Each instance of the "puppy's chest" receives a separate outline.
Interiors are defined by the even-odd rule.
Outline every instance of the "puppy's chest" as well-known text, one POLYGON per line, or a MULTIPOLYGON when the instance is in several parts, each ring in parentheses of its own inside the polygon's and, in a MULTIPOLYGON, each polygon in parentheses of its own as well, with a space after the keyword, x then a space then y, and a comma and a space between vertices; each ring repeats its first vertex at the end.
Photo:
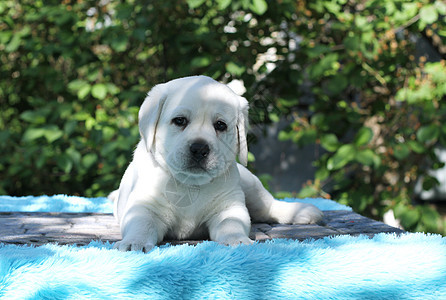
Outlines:
POLYGON ((215 211, 219 206, 215 191, 211 191, 203 186, 187 186, 169 183, 165 188, 164 196, 170 207, 170 216, 168 219, 168 236, 175 239, 198 238, 205 236, 207 231, 206 223, 212 216, 215 211))
POLYGON ((200 205, 196 203, 197 204, 186 207, 173 207, 172 218, 170 224, 168 232, 168 236, 175 239, 199 238, 203 238, 206 234, 207 228, 206 224, 210 216, 209 210, 204 206, 200 205))
POLYGON ((172 205, 174 209, 183 212, 187 212, 191 207, 195 206, 200 202, 202 195, 202 189, 198 186, 191 186, 180 188, 175 184, 167 184, 165 188, 164 194, 166 201, 172 205))
POLYGON ((210 191, 208 187, 189 185, 183 185, 179 183, 174 179, 171 179, 165 186, 163 194, 166 202, 169 204, 174 215, 183 216, 189 219, 194 219, 205 214, 215 206, 217 199, 215 191, 210 191))
POLYGON ((206 230, 206 226, 197 222, 194 220, 183 219, 178 221, 171 226, 170 230, 168 230, 167 235, 169 238, 181 240, 193 238, 202 238, 205 234, 206 230))

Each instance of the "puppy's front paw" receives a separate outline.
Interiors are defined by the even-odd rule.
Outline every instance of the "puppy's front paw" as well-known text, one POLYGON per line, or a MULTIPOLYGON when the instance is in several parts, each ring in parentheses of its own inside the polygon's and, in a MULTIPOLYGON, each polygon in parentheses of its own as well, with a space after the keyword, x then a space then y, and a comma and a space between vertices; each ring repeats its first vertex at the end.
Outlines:
POLYGON ((152 242, 145 241, 133 239, 123 239, 123 240, 116 243, 113 248, 123 252, 128 251, 141 251, 146 253, 151 251, 155 246, 152 242))
POLYGON ((250 245, 254 243, 254 241, 250 239, 249 238, 248 236, 236 234, 227 234, 229 235, 224 235, 220 237, 219 238, 217 241, 218 242, 225 245, 232 246, 236 246, 241 244, 250 245))
POLYGON ((300 206, 296 211, 296 212, 291 221, 292 224, 317 224, 322 222, 323 218, 323 213, 315 206, 311 204, 302 204, 298 205, 300 206))

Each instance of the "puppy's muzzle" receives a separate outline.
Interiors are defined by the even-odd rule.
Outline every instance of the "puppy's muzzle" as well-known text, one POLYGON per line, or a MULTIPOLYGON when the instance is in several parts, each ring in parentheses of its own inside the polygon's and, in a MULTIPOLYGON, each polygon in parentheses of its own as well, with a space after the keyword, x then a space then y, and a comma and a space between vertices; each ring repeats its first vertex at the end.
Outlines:
POLYGON ((196 141, 190 145, 190 153, 192 157, 195 162, 199 163, 205 160, 208 156, 210 152, 210 148, 208 144, 203 141, 196 141))

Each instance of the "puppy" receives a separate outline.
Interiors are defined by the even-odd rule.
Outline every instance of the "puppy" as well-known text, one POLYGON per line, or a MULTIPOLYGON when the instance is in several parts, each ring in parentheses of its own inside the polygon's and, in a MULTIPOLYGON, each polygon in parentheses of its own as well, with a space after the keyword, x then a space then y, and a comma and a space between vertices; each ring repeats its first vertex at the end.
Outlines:
POLYGON ((226 245, 249 244, 253 242, 249 237, 251 222, 260 222, 294 224, 316 223, 322 219, 322 212, 312 205, 277 201, 263 187, 259 179, 246 169, 248 151, 246 139, 246 131, 248 124, 248 102, 225 85, 204 76, 194 76, 174 80, 154 87, 149 93, 141 107, 139 114, 139 127, 141 139, 136 148, 133 159, 124 174, 115 201, 114 215, 120 223, 122 241, 116 243, 114 247, 122 251, 133 250, 150 251, 155 245, 165 239, 199 239, 208 237, 212 240, 226 245), (240 163, 235 162, 237 157, 240 163))

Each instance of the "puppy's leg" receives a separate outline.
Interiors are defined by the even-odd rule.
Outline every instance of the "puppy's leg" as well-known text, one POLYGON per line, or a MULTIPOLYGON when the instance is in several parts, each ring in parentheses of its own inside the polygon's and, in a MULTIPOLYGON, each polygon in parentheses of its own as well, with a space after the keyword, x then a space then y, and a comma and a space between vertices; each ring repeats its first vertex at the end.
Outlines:
POLYGON ((250 219, 248 211, 244 205, 239 205, 237 204, 228 208, 212 217, 208 223, 209 232, 211 240, 228 245, 251 244, 254 242, 248 237, 250 230, 250 219))
POLYGON ((323 213, 313 205, 300 203, 289 203, 277 200, 264 188, 259 179, 243 166, 237 165, 240 173, 242 189, 245 194, 246 205, 248 209, 253 222, 263 222, 287 224, 308 224, 317 223, 321 221, 323 217, 323 213))
POLYGON ((140 251, 149 252, 157 243, 163 239, 165 231, 162 227, 161 223, 156 221, 156 218, 150 210, 145 205, 133 205, 123 216, 121 222, 121 231, 123 239, 115 244, 114 248, 118 249, 121 251, 140 251))

